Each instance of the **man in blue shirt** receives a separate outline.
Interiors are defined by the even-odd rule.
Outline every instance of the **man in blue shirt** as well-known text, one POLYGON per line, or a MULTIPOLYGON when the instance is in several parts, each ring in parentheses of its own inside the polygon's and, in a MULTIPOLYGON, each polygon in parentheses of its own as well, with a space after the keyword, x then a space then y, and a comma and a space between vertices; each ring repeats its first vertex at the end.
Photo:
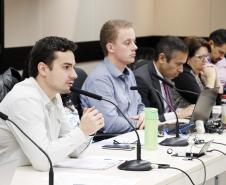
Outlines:
MULTIPOLYGON (((88 77, 83 85, 82 89, 98 94, 115 103, 136 128, 143 129, 144 125, 144 106, 141 100, 141 98, 138 92, 130 90, 130 86, 136 86, 135 78, 131 70, 127 66, 135 61, 137 47, 134 40, 136 39, 134 31, 130 22, 123 20, 110 20, 105 23, 102 28, 100 34, 100 43, 105 56, 104 61, 100 63, 88 77)), ((133 129, 113 105, 105 101, 99 101, 83 96, 82 95, 81 100, 84 107, 89 107, 94 106, 103 114, 105 121, 105 127, 101 130, 105 133, 123 133, 131 131, 133 129)))

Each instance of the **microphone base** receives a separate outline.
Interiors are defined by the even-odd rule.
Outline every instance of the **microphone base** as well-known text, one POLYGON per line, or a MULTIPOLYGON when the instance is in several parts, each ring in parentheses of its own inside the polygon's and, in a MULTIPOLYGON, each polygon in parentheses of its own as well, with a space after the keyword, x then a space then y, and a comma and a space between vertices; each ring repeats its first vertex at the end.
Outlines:
POLYGON ((131 171, 148 171, 152 169, 151 164, 150 162, 143 160, 129 160, 131 161, 126 161, 118 166, 118 169, 122 170, 131 171))
POLYGON ((187 139, 182 138, 178 137, 178 138, 176 137, 172 137, 174 138, 167 138, 159 143, 160 145, 165 146, 180 146, 178 147, 183 146, 188 146, 189 143, 188 143, 187 139))

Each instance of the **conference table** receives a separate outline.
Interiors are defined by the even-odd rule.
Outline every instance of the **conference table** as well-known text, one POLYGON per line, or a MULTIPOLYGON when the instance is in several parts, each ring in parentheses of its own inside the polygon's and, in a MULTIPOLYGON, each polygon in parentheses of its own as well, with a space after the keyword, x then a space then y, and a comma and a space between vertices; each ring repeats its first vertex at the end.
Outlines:
MULTIPOLYGON (((96 184, 121 185, 125 184, 144 185, 191 185, 192 183, 186 175, 180 171, 175 169, 161 169, 155 168, 149 171, 122 171, 117 168, 118 164, 108 169, 79 169, 71 167, 54 167, 55 178, 55 185, 82 185, 89 184, 87 185, 96 184), (85 183, 77 182, 76 179, 83 179, 85 183)), ((142 159, 147 160, 153 163, 169 164, 171 167, 175 167, 181 169, 187 173, 196 185, 202 184, 204 180, 204 167, 201 161, 196 159, 190 160, 184 157, 174 157, 166 152, 171 148, 173 153, 177 153, 181 154, 193 150, 197 147, 200 149, 201 145, 195 147, 193 137, 207 141, 212 140, 226 144, 226 132, 222 134, 192 134, 188 136, 189 146, 185 147, 171 147, 158 145, 156 150, 149 151, 142 148, 142 159)), ((107 144, 112 144, 113 140, 130 141, 137 138, 134 132, 131 132, 117 137, 91 144, 86 151, 81 154, 80 158, 85 158, 91 156, 102 158, 125 160, 136 159, 136 150, 129 151, 119 150, 114 150, 102 149, 102 145, 107 144)), ((206 185, 226 185, 226 157, 222 153, 215 151, 212 152, 208 152, 200 158, 204 163, 206 168, 206 185)), ((48 185, 48 172, 42 172, 36 171, 31 167, 18 167, 12 181, 12 185, 48 185)), ((217 149, 226 153, 226 146, 212 143, 209 149, 217 149)), ((141 139, 141 143, 143 143, 144 135, 144 131, 138 131, 141 139)), ((160 142, 164 138, 158 138, 160 142)))

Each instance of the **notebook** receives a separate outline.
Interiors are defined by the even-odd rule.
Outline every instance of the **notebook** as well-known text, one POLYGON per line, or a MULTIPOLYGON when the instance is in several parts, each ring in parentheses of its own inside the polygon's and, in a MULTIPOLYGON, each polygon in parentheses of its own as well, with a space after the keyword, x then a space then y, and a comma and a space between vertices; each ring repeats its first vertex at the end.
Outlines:
POLYGON ((5 185, 10 185, 12 180, 15 173, 18 162, 18 160, 16 159, 12 160, 11 160, 4 162, 0 162, 0 184, 5 185))

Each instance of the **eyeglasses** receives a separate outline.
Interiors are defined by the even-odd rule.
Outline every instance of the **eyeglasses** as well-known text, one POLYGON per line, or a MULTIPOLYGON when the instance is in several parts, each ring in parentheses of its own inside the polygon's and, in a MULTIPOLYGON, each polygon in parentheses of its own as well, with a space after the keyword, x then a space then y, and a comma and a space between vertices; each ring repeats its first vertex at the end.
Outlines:
POLYGON ((201 60, 207 59, 207 61, 210 57, 210 54, 205 54, 207 55, 194 55, 194 57, 196 57, 200 59, 201 60))

